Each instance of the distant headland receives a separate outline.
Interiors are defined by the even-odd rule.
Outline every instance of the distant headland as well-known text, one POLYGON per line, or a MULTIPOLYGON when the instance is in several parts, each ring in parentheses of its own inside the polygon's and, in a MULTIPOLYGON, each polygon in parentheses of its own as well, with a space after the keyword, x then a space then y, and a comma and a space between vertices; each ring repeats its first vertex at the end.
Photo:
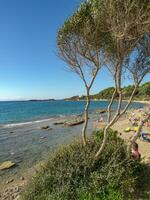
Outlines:
POLYGON ((44 102, 42 101, 46 102, 51 101, 56 101, 56 99, 32 99, 27 101, 34 102, 38 102, 36 101, 40 102, 38 101, 44 102))

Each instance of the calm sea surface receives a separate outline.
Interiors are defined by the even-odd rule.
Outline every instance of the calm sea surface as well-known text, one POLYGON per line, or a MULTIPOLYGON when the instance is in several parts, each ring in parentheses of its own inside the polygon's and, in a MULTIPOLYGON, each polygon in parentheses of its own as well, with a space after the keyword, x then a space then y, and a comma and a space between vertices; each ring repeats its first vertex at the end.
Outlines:
MULTIPOLYGON (((38 120, 46 119, 51 117, 55 117, 63 115, 69 115, 80 114, 84 111, 85 101, 51 101, 47 102, 41 101, 23 101, 17 102, 14 101, 10 102, 0 102, 0 122, 1 126, 3 124, 20 123, 38 120)), ((90 111, 97 109, 99 109, 106 108, 108 104, 108 101, 93 101, 91 102, 90 111)), ((132 108, 138 108, 143 106, 142 104, 138 103, 132 103, 132 108)), ((117 102, 113 104, 113 108, 114 110, 117 106, 117 102)), ((123 103, 123 106, 125 106, 125 103, 123 103)))

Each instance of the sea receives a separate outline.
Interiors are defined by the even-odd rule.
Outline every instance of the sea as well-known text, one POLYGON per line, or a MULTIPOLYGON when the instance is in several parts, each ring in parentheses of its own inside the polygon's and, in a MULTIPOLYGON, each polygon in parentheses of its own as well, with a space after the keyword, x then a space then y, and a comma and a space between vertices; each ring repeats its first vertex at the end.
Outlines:
MULTIPOLYGON (((0 170, 0 180, 9 178, 13 176, 18 176, 34 166, 45 159, 49 156, 50 152, 55 151, 60 145, 64 145, 69 143, 73 140, 81 137, 82 124, 72 127, 68 127, 61 125, 55 125, 55 122, 59 121, 67 121, 71 119, 75 116, 83 113, 86 102, 84 101, 69 101, 57 100, 55 101, 18 101, 0 102, 0 165, 6 161, 11 161, 15 163, 15 167, 11 168, 7 170, 0 170), (40 127, 49 125, 50 129, 48 130, 44 130, 40 127)), ((109 103, 108 101, 91 101, 90 108, 89 122, 88 125, 87 134, 90 135, 94 128, 94 124, 100 117, 100 115, 96 113, 96 110, 101 109, 106 109, 109 103)), ((144 105, 140 103, 132 103, 130 108, 142 108, 144 105)), ((117 102, 115 102, 112 108, 114 111, 117 107, 117 102)), ((123 108, 126 104, 124 101, 122 106, 123 108)))
MULTIPOLYGON (((69 101, 58 100, 54 101, 10 101, 0 102, 0 125, 16 125, 20 123, 31 123, 37 120, 41 120, 55 117, 59 116, 63 116, 81 114, 84 112, 85 103, 87 102, 83 101, 69 101)), ((91 112, 97 109, 103 109, 107 108, 109 102, 107 101, 91 101, 90 108, 90 112, 91 112)), ((139 103, 135 102, 137 103, 132 103, 130 107, 135 108, 139 108, 143 107, 143 104, 139 103)), ((116 109, 117 107, 117 103, 116 101, 113 105, 112 109, 116 109)), ((122 106, 123 108, 126 104, 124 101, 122 106)))

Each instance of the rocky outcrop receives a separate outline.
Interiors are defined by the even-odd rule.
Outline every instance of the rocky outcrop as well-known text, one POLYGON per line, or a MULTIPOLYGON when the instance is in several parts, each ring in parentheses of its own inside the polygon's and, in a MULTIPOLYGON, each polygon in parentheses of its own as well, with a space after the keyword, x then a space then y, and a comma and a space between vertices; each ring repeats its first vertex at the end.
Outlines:
POLYGON ((66 122, 64 121, 57 121, 59 122, 54 122, 54 125, 62 125, 66 122))
POLYGON ((47 130, 52 130, 52 128, 51 127, 47 125, 47 126, 40 127, 42 128, 40 129, 47 130))
POLYGON ((15 166, 16 164, 14 162, 10 161, 7 161, 3 162, 0 166, 0 170, 3 170, 11 168, 15 166))
MULTIPOLYGON (((94 113, 103 114, 105 113, 108 112, 108 110, 106 109, 98 109, 94 111, 96 112, 94 113)), ((114 112, 114 110, 112 110, 109 112, 114 112)))
POLYGON ((74 126, 79 125, 83 123, 84 123, 85 120, 83 119, 78 119, 77 117, 77 119, 69 121, 64 123, 64 126, 74 126))

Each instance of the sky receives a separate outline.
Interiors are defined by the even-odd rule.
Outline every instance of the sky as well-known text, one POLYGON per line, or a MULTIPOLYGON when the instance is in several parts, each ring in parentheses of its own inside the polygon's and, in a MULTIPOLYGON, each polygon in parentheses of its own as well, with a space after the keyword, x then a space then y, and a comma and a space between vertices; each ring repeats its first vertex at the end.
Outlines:
MULTIPOLYGON (((77 8, 83 0, 8 0, 0 0, 0 100, 17 100, 40 99, 54 98, 59 99, 76 95, 81 95, 85 93, 84 87, 82 82, 77 75, 69 71, 66 64, 58 57, 56 40, 58 29, 62 26, 64 22, 77 8)), ((96 93, 103 89, 113 85, 113 82, 109 75, 109 73, 103 70, 98 76, 92 89, 92 94, 96 93)), ((146 77, 145 81, 149 81, 150 77, 146 77)), ((123 85, 130 84, 126 80, 123 85)))

